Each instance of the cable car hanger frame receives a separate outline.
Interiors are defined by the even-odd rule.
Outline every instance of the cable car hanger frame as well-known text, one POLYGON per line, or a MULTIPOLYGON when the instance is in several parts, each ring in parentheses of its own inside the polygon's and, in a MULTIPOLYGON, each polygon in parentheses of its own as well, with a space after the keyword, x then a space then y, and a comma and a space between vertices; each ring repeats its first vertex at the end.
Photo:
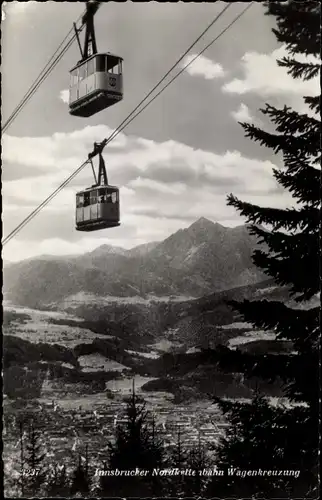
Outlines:
POLYGON ((79 33, 81 30, 76 27, 76 23, 73 23, 75 33, 81 55, 81 63, 87 59, 92 55, 97 54, 97 47, 95 34, 94 21, 94 16, 99 8, 101 3, 102 2, 86 2, 86 11, 82 18, 82 24, 85 25, 85 35, 84 48, 83 50, 80 42, 79 33))
POLYGON ((94 142, 94 148, 92 152, 88 154, 88 159, 91 164, 95 183, 92 187, 103 186, 108 186, 108 181, 105 163, 104 159, 102 155, 103 150, 107 143, 107 139, 104 139, 101 143, 94 142), (98 175, 96 178, 96 175, 92 159, 98 155, 99 157, 99 164, 98 175))

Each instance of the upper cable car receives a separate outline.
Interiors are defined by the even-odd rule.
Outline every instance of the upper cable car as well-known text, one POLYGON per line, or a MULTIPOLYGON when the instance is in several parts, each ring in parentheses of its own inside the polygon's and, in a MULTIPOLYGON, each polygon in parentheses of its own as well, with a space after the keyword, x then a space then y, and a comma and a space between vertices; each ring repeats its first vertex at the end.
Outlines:
POLYGON ((92 231, 120 226, 120 213, 119 190, 117 187, 109 185, 106 172, 105 163, 102 155, 102 151, 106 143, 106 140, 99 144, 94 142, 94 151, 88 155, 90 161, 92 166, 95 181, 94 185, 76 194, 76 230, 81 231, 92 231), (99 156, 99 162, 98 181, 96 177, 93 165, 92 158, 98 154, 99 156))
POLYGON ((74 27, 78 43, 82 58, 70 71, 69 106, 69 113, 74 116, 89 117, 114 104, 122 100, 123 94, 122 58, 118 56, 108 53, 98 53, 95 36, 94 23, 94 16, 101 2, 86 2, 86 12, 83 17, 82 22, 86 26, 84 48, 82 49, 78 35, 79 31, 74 22, 74 27))

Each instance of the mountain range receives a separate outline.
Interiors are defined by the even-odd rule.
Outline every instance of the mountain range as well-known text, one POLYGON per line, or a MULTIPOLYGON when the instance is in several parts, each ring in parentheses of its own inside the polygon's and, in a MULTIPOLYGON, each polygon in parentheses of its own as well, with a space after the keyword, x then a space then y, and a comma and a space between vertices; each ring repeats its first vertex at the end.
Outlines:
POLYGON ((80 293, 85 293, 103 297, 169 297, 177 296, 195 298, 212 293, 259 282, 267 278, 253 265, 251 257, 258 240, 250 234, 246 225, 230 228, 212 222, 202 217, 188 228, 179 230, 161 242, 152 242, 129 250, 104 244, 93 251, 80 256, 56 257, 44 256, 15 263, 4 267, 3 276, 5 298, 17 305, 23 305, 31 307, 40 307, 59 302, 70 296, 80 293))

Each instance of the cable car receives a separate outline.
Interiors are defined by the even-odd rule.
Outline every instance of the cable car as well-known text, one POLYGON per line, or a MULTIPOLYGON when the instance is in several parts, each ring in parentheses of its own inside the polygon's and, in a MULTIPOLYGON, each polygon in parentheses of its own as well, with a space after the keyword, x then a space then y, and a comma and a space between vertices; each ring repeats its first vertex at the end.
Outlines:
POLYGON ((74 24, 75 31, 82 58, 70 71, 69 104, 69 113, 74 116, 85 117, 89 117, 122 100, 123 96, 123 84, 122 67, 123 59, 119 56, 108 53, 98 53, 96 43, 94 25, 94 16, 101 2, 86 2, 86 12, 83 17, 82 22, 86 29, 85 36, 84 48, 82 49, 78 35, 79 31, 74 24))
POLYGON ((104 54, 95 54, 85 61, 80 63, 71 70, 71 76, 69 94, 69 113, 74 116, 85 117, 89 117, 118 102, 123 99, 122 72, 122 58, 108 53, 104 54))
POLYGON ((76 194, 76 229, 80 231, 93 231, 101 229, 116 227, 120 225, 119 218, 119 191, 117 187, 106 185, 107 186, 93 187, 87 188, 87 189, 76 194))
POLYGON ((94 152, 89 154, 89 161, 91 162, 95 181, 94 185, 76 194, 76 230, 81 231, 92 231, 120 226, 120 210, 119 189, 115 186, 108 185, 105 163, 102 154, 103 148, 107 141, 100 144, 94 143, 94 152), (97 181, 92 161, 92 159, 97 153, 99 156, 99 164, 98 181, 97 181))

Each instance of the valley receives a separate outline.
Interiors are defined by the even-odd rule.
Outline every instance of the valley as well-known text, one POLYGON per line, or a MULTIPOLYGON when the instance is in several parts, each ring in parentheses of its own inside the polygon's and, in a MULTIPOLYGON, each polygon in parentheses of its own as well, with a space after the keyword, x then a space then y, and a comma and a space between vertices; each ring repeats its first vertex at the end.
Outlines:
MULTIPOLYGON (((93 467, 106 457, 108 440, 113 440, 115 426, 124 419, 125 397, 131 394, 133 380, 137 395, 144 400, 168 446, 175 442, 179 427, 183 430, 185 442, 192 444, 199 438, 214 443, 223 435, 226 425, 214 401, 216 397, 235 399, 250 399, 256 386, 273 401, 282 396, 281 381, 267 384, 258 379, 247 379, 235 369, 222 371, 213 353, 219 348, 278 355, 293 352, 292 343, 276 340, 274 332, 255 330, 229 305, 229 301, 249 299, 277 300, 298 307, 286 288, 277 286, 255 270, 250 258, 255 244, 244 226, 228 229, 202 218, 186 230, 179 231, 163 242, 128 250, 104 246, 82 256, 63 258, 44 257, 12 264, 4 269, 4 314, 3 327, 4 455, 6 484, 10 485, 18 469, 18 421, 33 418, 42 430, 48 463, 63 461, 72 468, 88 443, 93 467)), ((307 307, 317 305, 320 299, 316 296, 307 307)))

